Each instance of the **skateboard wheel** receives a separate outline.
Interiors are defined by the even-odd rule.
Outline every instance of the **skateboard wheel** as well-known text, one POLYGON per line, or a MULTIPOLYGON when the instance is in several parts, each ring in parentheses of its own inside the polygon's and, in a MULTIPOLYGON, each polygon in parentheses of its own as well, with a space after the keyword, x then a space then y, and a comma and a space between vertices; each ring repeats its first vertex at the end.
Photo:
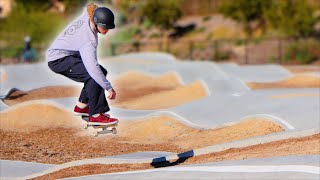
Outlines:
POLYGON ((112 132, 113 134, 117 134, 117 132, 116 128, 112 128, 112 132))
POLYGON ((85 130, 86 129, 88 128, 88 124, 87 123, 83 123, 82 126, 85 130))

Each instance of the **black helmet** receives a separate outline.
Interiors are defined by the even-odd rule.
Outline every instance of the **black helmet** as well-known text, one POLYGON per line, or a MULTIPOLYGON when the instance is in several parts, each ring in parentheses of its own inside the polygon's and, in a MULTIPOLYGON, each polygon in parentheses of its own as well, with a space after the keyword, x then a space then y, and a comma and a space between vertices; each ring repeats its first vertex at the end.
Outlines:
POLYGON ((105 7, 98 7, 94 12, 93 19, 96 24, 101 27, 105 29, 111 29, 115 28, 114 20, 114 16, 113 12, 109 9, 105 7))

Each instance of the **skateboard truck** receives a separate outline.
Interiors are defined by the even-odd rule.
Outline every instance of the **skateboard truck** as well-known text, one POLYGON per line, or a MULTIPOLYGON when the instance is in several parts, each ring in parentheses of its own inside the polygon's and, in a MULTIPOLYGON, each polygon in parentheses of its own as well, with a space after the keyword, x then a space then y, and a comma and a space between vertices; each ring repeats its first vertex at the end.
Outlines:
POLYGON ((90 134, 91 134, 96 137, 100 134, 106 134, 108 133, 117 134, 117 128, 116 130, 117 124, 101 125, 89 125, 88 123, 89 117, 87 116, 81 116, 82 120, 83 120, 82 125, 83 128, 89 130, 90 134))

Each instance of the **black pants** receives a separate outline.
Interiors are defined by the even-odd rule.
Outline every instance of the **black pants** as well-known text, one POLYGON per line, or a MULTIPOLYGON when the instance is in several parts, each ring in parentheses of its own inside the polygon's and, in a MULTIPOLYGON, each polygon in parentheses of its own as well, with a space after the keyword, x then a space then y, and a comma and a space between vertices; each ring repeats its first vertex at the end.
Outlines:
MULTIPOLYGON (((89 105, 90 111, 89 115, 92 115, 107 112, 110 110, 109 106, 105 97, 105 90, 93 79, 91 77, 88 73, 84 65, 80 56, 68 56, 63 58, 49 62, 48 61, 48 65, 53 72, 63 75, 75 81, 84 83, 84 86, 82 90, 78 101, 89 105)), ((100 67, 106 77, 108 71, 100 65, 100 67)))

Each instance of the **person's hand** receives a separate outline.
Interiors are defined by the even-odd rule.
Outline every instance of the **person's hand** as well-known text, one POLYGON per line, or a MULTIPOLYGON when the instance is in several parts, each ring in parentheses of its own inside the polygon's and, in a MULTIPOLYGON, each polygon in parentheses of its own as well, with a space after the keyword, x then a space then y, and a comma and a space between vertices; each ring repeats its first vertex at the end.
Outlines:
POLYGON ((116 91, 115 93, 114 89, 112 89, 108 91, 109 93, 109 94, 108 98, 111 99, 111 100, 116 98, 116 91))

